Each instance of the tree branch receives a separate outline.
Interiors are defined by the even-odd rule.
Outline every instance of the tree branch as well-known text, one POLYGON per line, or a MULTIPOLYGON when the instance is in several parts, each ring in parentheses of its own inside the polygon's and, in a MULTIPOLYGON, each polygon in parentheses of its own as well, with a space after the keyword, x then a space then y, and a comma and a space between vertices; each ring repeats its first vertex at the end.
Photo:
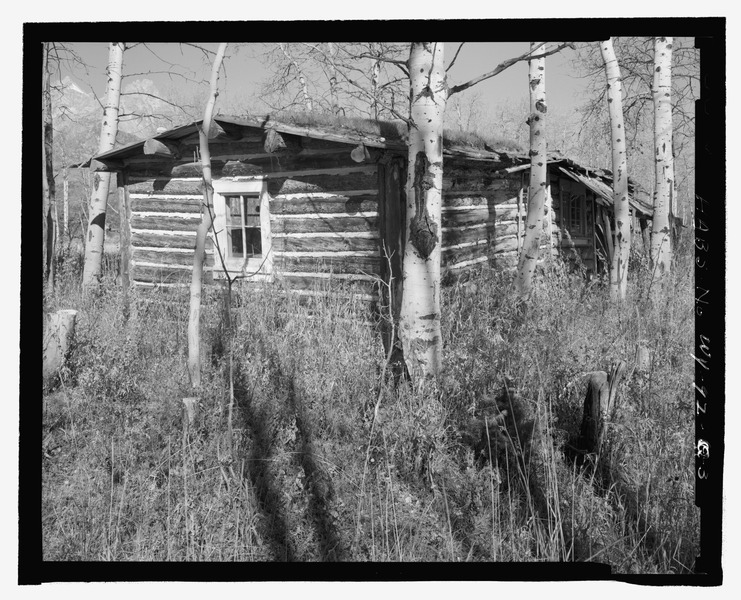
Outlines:
POLYGON ((450 70, 453 66, 454 65, 459 54, 465 43, 466 42, 462 42, 459 46, 452 60, 446 70, 446 72, 450 70))
POLYGON ((533 53, 544 44, 542 43, 518 57, 506 60, 501 63, 492 71, 471 80, 463 84, 457 85, 449 89, 448 97, 465 90, 485 80, 493 77, 515 64, 522 61, 542 58, 556 53, 568 47, 573 49, 574 45, 570 42, 566 42, 561 44, 553 49, 540 54, 533 53))

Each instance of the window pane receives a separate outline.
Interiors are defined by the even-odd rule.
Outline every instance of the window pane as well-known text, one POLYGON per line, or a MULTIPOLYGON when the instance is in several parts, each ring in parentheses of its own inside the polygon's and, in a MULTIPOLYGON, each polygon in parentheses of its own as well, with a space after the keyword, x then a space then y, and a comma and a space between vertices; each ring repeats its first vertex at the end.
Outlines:
POLYGON ((237 196, 232 196, 228 198, 229 210, 232 216, 239 216, 241 213, 241 197, 237 196))
POLYGON ((246 256, 259 256, 262 254, 261 239, 261 233, 259 227, 245 227, 246 249, 246 256))
POLYGON ((229 257, 237 259, 243 259, 262 256, 262 241, 260 215, 260 196, 253 194, 225 195, 227 243, 227 252, 229 257))
POLYGON ((242 228, 240 227, 238 228, 231 228, 228 230, 230 239, 229 246, 231 256, 240 257, 244 257, 244 252, 242 234, 242 228))
POLYGON ((245 205, 246 207, 245 214, 250 215, 259 215, 260 203, 260 198, 257 196, 246 196, 245 199, 245 205))
POLYGON ((228 226, 235 227, 241 227, 242 223, 241 198, 238 196, 225 197, 226 203, 226 222, 228 226))

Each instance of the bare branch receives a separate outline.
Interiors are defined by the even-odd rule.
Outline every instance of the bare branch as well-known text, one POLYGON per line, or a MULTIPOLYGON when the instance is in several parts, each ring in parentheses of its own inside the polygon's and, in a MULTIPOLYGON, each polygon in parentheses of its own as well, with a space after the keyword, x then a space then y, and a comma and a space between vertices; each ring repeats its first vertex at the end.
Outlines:
POLYGON ((366 58, 392 64, 408 67, 407 61, 404 61, 396 59, 387 58, 382 56, 364 53, 355 56, 355 58, 366 58))
POLYGON ((567 42, 561 44, 553 49, 539 54, 533 54, 544 44, 542 43, 520 56, 506 60, 501 63, 492 71, 471 80, 465 83, 450 88, 448 96, 461 92, 485 80, 495 76, 517 63, 527 60, 542 58, 559 52, 565 48, 574 48, 573 43, 567 42))
POLYGON ((452 60, 446 70, 446 72, 450 70, 453 66, 455 63, 457 58, 465 43, 466 42, 462 42, 459 46, 452 60))

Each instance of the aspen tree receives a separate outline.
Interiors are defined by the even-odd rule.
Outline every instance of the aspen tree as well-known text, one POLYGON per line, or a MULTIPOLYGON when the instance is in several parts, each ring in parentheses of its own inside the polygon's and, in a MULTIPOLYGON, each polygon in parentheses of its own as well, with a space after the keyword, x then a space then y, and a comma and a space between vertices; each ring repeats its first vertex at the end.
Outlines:
POLYGON ((406 189, 406 242, 403 264, 403 294, 400 315, 400 333, 406 365, 414 381, 435 376, 441 371, 442 343, 440 311, 441 210, 442 206, 443 146, 443 117, 447 96, 446 74, 444 63, 444 45, 440 42, 413 42, 408 63, 410 78, 410 118, 408 149, 408 171, 406 189))
POLYGON ((188 367, 192 388, 200 388, 201 379, 200 338, 200 321, 203 268, 207 235, 213 224, 213 192, 209 143, 209 136, 216 99, 218 95, 218 78, 227 43, 220 43, 212 68, 210 83, 210 95, 205 108, 203 121, 199 131, 199 137, 201 160, 203 172, 203 211, 201 223, 197 229, 192 278, 190 288, 190 305, 188 331, 188 367))
MULTIPOLYGON (((515 285, 519 296, 526 296, 531 290, 533 276, 539 255, 539 247, 541 243, 544 219, 550 219, 546 202, 547 186, 546 96, 545 91, 545 57, 528 60, 529 68, 530 112, 528 120, 530 131, 530 172, 527 217, 522 249, 519 257, 515 285)), ((531 43, 531 53, 539 48, 542 53, 547 52, 547 44, 531 43)))
POLYGON ((672 255, 670 228, 670 217, 674 192, 674 172, 672 128, 671 83, 672 37, 667 37, 655 37, 654 74, 652 93, 654 106, 655 188, 653 203, 654 212, 651 234, 651 258, 655 277, 660 277, 670 271, 672 255))
POLYGON ((622 103, 622 85, 620 77, 620 69, 615 55, 612 38, 600 43, 600 49, 605 66, 609 115, 610 120, 613 174, 613 196, 615 225, 614 230, 613 254, 610 271, 610 295, 613 300, 625 300, 627 289, 627 278, 630 249, 630 209, 628 197, 628 179, 626 145, 622 103))
MULTIPOLYGON (((85 256, 83 276, 83 287, 88 288, 97 286, 100 281, 104 243, 107 202, 111 177, 111 172, 95 172, 93 176, 93 186, 88 215, 88 228, 85 243, 85 256)), ((121 42, 111 42, 109 46, 109 57, 106 71, 107 81, 106 102, 102 121, 98 152, 100 154, 113 149, 118 131, 123 60, 125 45, 121 42)))
POLYGON ((56 229, 55 185, 53 171, 53 133, 51 95, 51 77, 49 59, 50 43, 44 43, 43 47, 42 108, 42 190, 43 220, 42 225, 43 245, 43 274, 44 282, 54 281, 54 258, 57 233, 56 229))

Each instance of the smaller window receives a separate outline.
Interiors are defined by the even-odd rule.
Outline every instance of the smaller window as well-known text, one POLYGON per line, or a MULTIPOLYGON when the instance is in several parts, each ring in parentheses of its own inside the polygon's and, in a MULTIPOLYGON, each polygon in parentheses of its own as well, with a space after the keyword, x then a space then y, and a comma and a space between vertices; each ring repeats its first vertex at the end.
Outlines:
POLYGON ((562 228, 568 230, 571 235, 586 235, 586 195, 582 192, 573 190, 568 187, 564 186, 561 191, 561 208, 560 215, 562 223, 562 228))

